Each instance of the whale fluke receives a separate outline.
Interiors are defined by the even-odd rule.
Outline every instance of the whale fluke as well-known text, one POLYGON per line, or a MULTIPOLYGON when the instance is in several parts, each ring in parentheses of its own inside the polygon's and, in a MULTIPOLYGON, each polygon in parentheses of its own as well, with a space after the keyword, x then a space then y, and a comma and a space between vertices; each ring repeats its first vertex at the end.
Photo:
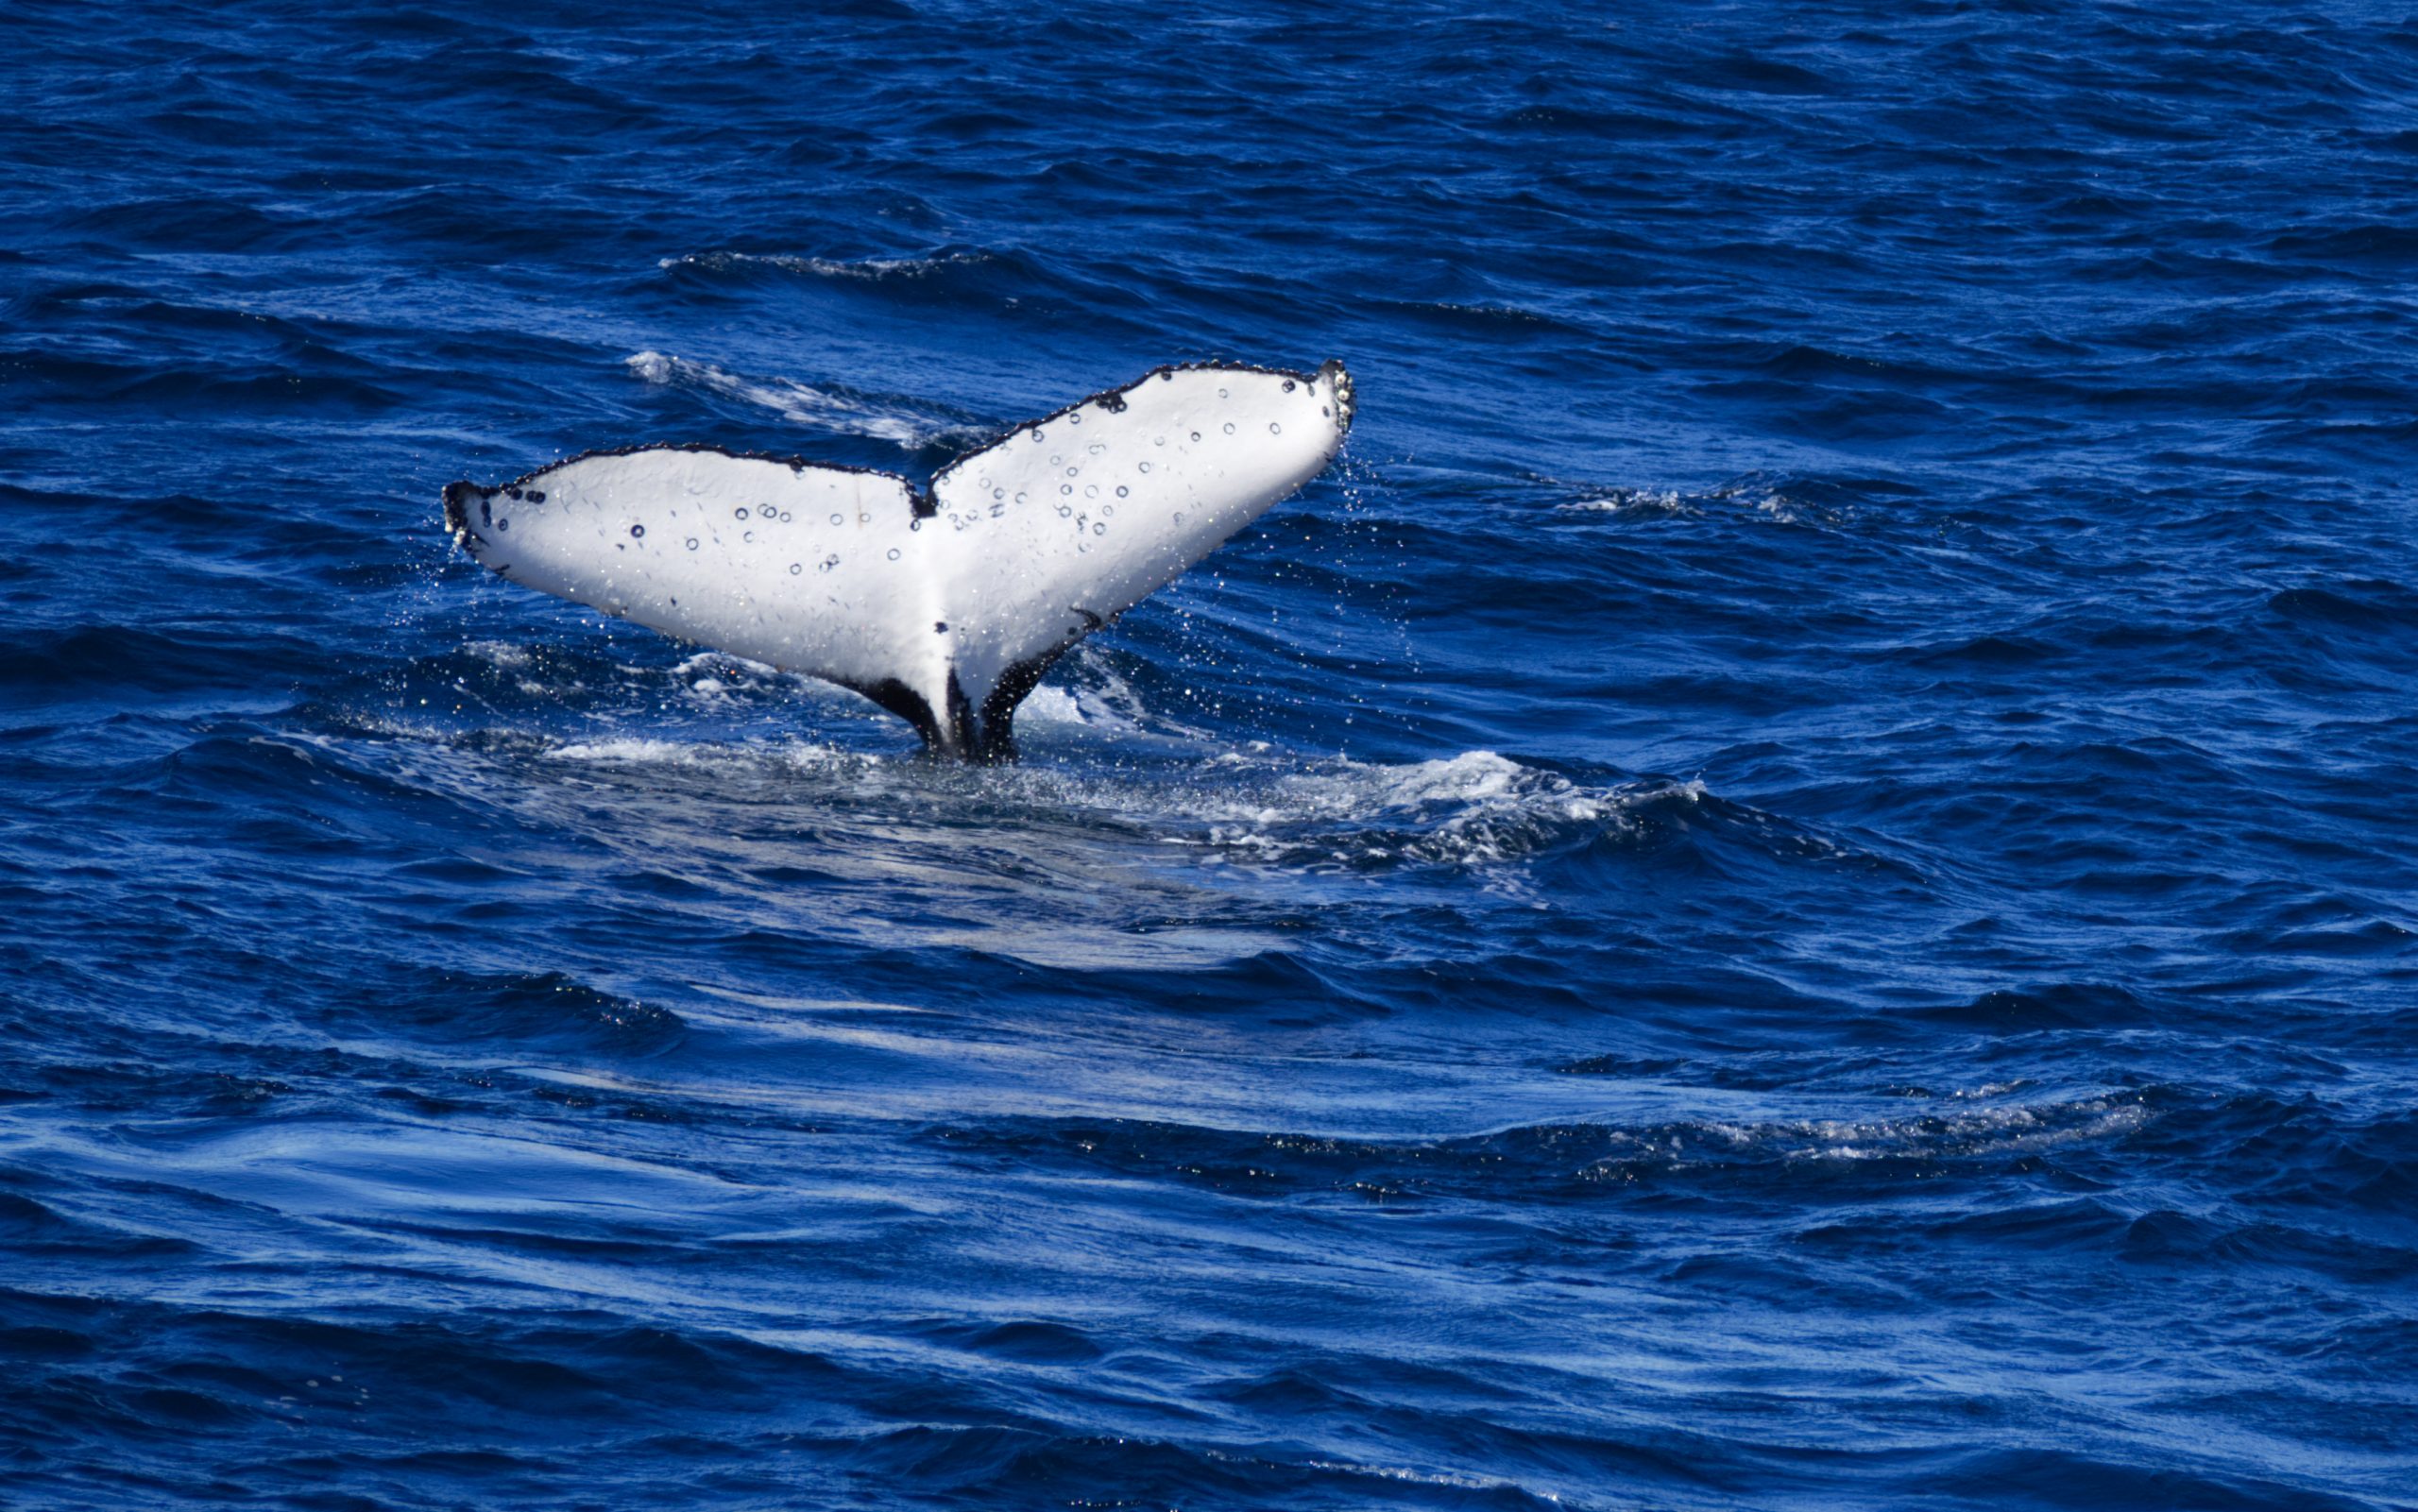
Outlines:
POLYGON ((920 490, 901 475, 698 446, 654 446, 585 453, 492 488, 457 481, 444 490, 445 520, 458 544, 499 575, 673 636, 847 687, 911 722, 935 752, 982 761, 1013 756, 1012 714, 1060 654, 1181 572, 1326 468, 1352 422, 1353 387, 1343 365, 1331 361, 1314 375, 1221 365, 1171 366, 1031 422, 945 466, 920 490))

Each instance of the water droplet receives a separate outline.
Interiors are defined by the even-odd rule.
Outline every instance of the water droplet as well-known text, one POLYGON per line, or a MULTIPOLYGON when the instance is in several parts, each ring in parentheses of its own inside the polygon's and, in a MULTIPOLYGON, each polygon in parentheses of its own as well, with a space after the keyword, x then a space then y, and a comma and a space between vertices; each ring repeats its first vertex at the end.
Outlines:
POLYGON ((1081 469, 1077 467, 1070 467, 1066 468, 1067 477, 1078 476, 1081 469))
POLYGON ((836 553, 826 558, 818 567, 818 571, 828 572, 839 564, 840 558, 836 553))
POLYGON ((869 513, 860 513, 859 516, 859 524, 869 524, 871 520, 871 517, 869 513))
POLYGON ((1056 454, 1052 454, 1049 459, 1050 465, 1055 466, 1060 465, 1063 461, 1063 456, 1056 454))
POLYGON ((1232 422, 1226 422, 1223 427, 1224 433, 1233 434, 1235 431, 1235 425, 1232 422))
POLYGON ((1271 433, 1281 433, 1281 427, 1279 423, 1275 422, 1270 422, 1269 428, 1271 433))
POLYGON ((1029 501, 1029 497, 1025 492, 1019 491, 1015 496, 1015 502, 1022 503, 1029 501))
POLYGON ((998 488, 992 489, 994 500, 1005 498, 1005 490, 998 488))
POLYGON ((1146 462, 1138 464, 1140 471, 1146 473, 1151 470, 1151 465, 1146 462))
POLYGON ((1119 485, 1115 491, 1117 497, 1122 498, 1127 497, 1129 493, 1128 487, 1124 485, 1119 485))
POLYGON ((687 549, 693 551, 698 548, 699 542, 696 537, 688 537, 686 541, 687 549))
POLYGON ((1074 414, 1067 416, 1069 424, 1079 424, 1082 421, 1080 414, 1074 414))
POLYGON ((844 522, 844 514, 835 513, 830 516, 829 523, 834 526, 842 526, 844 522))
POLYGON ((739 506, 734 512, 734 518, 744 520, 750 517, 750 510, 745 506, 739 506))
POLYGON ((1282 385, 1283 391, 1288 393, 1293 391, 1296 385, 1293 380, 1285 380, 1282 385))
POLYGON ((1201 440, 1201 434, 1198 432, 1191 432, 1190 435, 1191 441, 1198 442, 1201 440))
POLYGON ((742 540, 746 542, 752 542, 754 538, 754 535, 752 531, 742 533, 742 540))
POLYGON ((1183 513, 1178 512, 1173 517, 1173 522, 1178 525, 1183 524, 1185 518, 1183 513))
POLYGON ((790 570, 792 575, 797 575, 802 573, 802 564, 794 563, 791 567, 790 570))
POLYGON ((1221 387, 1218 390, 1218 398, 1223 399, 1229 397, 1229 390, 1225 387, 1221 387))
POLYGON ((895 561, 899 559, 900 555, 899 550, 895 548, 891 548, 887 553, 888 559, 892 561, 895 561))
POLYGON ((1163 447, 1166 444, 1166 437, 1162 435, 1154 438, 1154 445, 1163 447))
POLYGON ((630 528, 629 534, 634 538, 642 538, 646 533, 643 524, 633 524, 630 528))
POLYGON ((1072 514, 1071 506, 1064 504, 1061 504, 1058 508, 1058 512, 1063 518, 1072 514))
POLYGON ((1072 484, 1062 484, 1062 495, 1071 495, 1073 491, 1072 484))
POLYGON ((1092 531, 1095 535, 1104 535, 1106 527, 1104 523, 1096 523, 1091 526, 1092 531))
POLYGON ((1114 505, 1110 504, 1103 504, 1100 511, 1103 517, 1113 517, 1114 513, 1114 505))
POLYGON ((509 527, 509 522, 508 518, 500 518, 496 520, 498 531, 508 531, 509 527))
POLYGON ((1086 448, 1088 454, 1097 455, 1104 453, 1106 450, 1105 444, 1099 443, 1095 443, 1086 448))
POLYGON ((1098 493, 1098 485, 1087 485, 1084 492, 1086 498, 1097 498, 1098 493))
POLYGON ((779 518, 782 523, 787 523, 792 522, 793 518, 793 515, 789 512, 784 512, 780 514, 779 518))

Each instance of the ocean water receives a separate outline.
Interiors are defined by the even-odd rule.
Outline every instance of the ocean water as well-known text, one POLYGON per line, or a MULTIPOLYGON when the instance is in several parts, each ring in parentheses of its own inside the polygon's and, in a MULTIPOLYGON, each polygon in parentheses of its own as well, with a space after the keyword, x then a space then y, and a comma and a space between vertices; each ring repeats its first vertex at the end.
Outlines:
POLYGON ((2418 27, 2390 7, 2065 4, 1188 7, 139 4, 12 3, 0 31, 0 1501, 12 1507, 2382 1508, 2418 1506, 2418 27), (1176 360, 1353 365, 1359 419, 1339 467, 1060 666, 1022 716, 1020 766, 953 769, 853 695, 614 623, 483 574, 443 537, 437 491, 599 446, 693 439, 925 474, 1004 426, 1176 360))

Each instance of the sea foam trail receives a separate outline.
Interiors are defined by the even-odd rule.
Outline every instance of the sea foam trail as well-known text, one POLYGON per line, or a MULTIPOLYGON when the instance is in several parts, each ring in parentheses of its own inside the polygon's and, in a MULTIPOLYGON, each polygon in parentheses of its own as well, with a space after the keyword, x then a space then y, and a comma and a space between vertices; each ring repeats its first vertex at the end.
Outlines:
POLYGON ((825 742, 779 739, 726 742, 618 735, 552 744, 543 753, 550 763, 723 773, 750 785, 776 773, 811 773, 846 784, 796 795, 799 802, 975 799, 1035 818, 1085 816, 1138 827, 1162 844, 1192 848, 1229 862, 1289 868, 1504 864, 1589 836, 1616 838, 1637 833, 1640 810, 1701 803, 1708 793, 1701 783, 1585 784, 1487 752, 1398 765, 1235 752, 1178 763, 1162 760, 1146 766, 1034 763, 971 773, 937 773, 918 757, 850 752, 825 742))
POLYGON ((691 386, 766 409, 792 422, 828 432, 864 435, 912 449, 930 444, 957 428, 905 408, 843 394, 788 378, 747 379, 714 365, 645 349, 625 359, 625 365, 634 375, 649 384, 691 386))

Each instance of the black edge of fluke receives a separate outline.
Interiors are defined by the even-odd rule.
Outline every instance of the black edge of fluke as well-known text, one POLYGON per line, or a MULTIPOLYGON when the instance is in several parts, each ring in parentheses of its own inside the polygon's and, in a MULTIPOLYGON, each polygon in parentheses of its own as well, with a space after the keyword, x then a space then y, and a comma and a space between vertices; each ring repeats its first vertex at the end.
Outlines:
POLYGON ((444 520, 449 533, 457 544, 467 550, 474 540, 485 542, 470 523, 469 505, 474 501, 483 503, 491 498, 496 490, 485 488, 461 479, 446 485, 443 491, 444 520))

